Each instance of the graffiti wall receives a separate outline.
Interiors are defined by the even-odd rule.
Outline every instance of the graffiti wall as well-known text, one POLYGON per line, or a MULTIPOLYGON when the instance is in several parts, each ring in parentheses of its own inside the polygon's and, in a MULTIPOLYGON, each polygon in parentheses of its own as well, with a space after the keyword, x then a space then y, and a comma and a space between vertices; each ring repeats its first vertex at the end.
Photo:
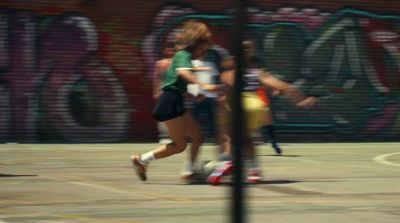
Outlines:
MULTIPOLYGON (((157 2, 140 5, 138 1, 121 1, 119 5, 106 1, 72 1, 66 5, 56 5, 48 1, 33 3, 0 3, 0 142, 113 142, 154 141, 157 137, 156 123, 150 115, 154 103, 152 96, 152 81, 155 61, 161 58, 162 46, 186 20, 195 19, 207 22, 213 31, 214 41, 212 60, 217 63, 231 51, 232 19, 232 8, 223 4, 187 1, 191 4, 157 2)), ((299 109, 283 97, 271 97, 275 124, 281 136, 296 135, 298 139, 315 139, 315 135, 334 140, 400 140, 400 19, 398 2, 385 12, 358 7, 357 3, 324 6, 304 4, 287 6, 282 4, 272 8, 259 0, 257 5, 247 6, 248 18, 246 35, 256 41, 258 52, 268 70, 278 77, 297 86, 305 93, 319 98, 319 103, 312 109, 299 109)), ((369 1, 371 6, 381 4, 369 1)))

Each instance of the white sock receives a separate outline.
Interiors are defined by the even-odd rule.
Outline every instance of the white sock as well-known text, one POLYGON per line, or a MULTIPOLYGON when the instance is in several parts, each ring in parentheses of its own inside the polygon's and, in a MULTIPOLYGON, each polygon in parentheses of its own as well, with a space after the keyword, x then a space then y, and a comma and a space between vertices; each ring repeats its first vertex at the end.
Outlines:
POLYGON ((182 169, 181 174, 182 175, 192 174, 193 172, 194 166, 193 162, 189 161, 185 161, 182 169))
POLYGON ((148 152, 144 154, 141 155, 140 158, 139 162, 144 165, 148 165, 151 161, 155 160, 154 154, 153 151, 149 151, 151 152, 148 152))

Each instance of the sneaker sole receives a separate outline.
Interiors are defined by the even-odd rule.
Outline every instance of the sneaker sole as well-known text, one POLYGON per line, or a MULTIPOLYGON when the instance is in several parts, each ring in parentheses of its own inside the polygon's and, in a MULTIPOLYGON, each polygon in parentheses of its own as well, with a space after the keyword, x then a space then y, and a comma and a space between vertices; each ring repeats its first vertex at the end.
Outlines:
POLYGON ((141 181, 145 181, 147 180, 147 176, 146 175, 143 171, 144 167, 138 162, 136 158, 135 157, 132 161, 132 163, 134 167, 136 173, 141 181))

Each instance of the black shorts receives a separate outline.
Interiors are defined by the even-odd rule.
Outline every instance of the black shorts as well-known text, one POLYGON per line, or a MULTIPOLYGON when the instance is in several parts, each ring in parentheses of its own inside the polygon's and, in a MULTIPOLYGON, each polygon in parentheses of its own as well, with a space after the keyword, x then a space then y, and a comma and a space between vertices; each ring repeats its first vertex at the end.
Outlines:
POLYGON ((168 89, 169 90, 163 90, 163 92, 157 101, 154 109, 152 114, 155 119, 160 122, 166 121, 183 115, 186 111, 184 107, 184 99, 182 93, 176 90, 172 90, 168 89))

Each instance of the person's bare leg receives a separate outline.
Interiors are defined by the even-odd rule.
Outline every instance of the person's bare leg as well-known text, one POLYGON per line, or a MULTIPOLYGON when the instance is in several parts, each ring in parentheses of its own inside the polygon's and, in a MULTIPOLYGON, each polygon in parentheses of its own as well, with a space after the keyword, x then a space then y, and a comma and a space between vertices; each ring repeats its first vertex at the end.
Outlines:
POLYGON ((218 156, 218 160, 223 161, 227 160, 231 160, 232 152, 231 138, 229 134, 229 126, 227 125, 220 125, 219 128, 219 132, 218 134, 220 149, 218 156))
POLYGON ((166 145, 162 145, 156 149, 141 155, 132 155, 131 158, 133 164, 136 172, 140 179, 143 181, 147 180, 146 171, 147 166, 152 160, 159 159, 171 156, 178 153, 183 152, 186 148, 187 144, 186 139, 185 126, 185 122, 183 116, 181 116, 164 122, 168 129, 169 134, 173 142, 166 145))
POLYGON ((254 143, 253 139, 251 136, 253 132, 258 131, 254 129, 250 130, 249 129, 245 136, 245 163, 247 174, 247 181, 251 183, 257 183, 261 181, 262 180, 261 171, 258 162, 256 158, 256 147, 254 143))
POLYGON ((269 109, 267 109, 265 113, 266 113, 265 116, 265 125, 272 125, 273 120, 272 117, 271 110, 269 109))
POLYGON ((196 161, 199 154, 199 149, 204 140, 204 137, 197 122, 191 114, 190 112, 186 112, 184 116, 185 125, 185 129, 188 135, 191 140, 191 145, 190 150, 189 159, 192 163, 196 161))
POLYGON ((204 140, 203 134, 201 132, 199 125, 190 112, 186 112, 184 116, 182 117, 184 118, 186 134, 187 134, 191 141, 191 144, 190 149, 188 152, 188 156, 187 160, 184 161, 183 167, 181 173, 182 177, 181 175, 182 180, 192 180, 193 174, 194 174, 194 170, 195 162, 196 162, 200 151, 200 147, 204 140))
POLYGON ((160 159, 171 156, 172 155, 183 152, 186 149, 187 145, 186 139, 185 120, 184 116, 182 116, 166 121, 165 122, 165 123, 168 129, 169 135, 171 137, 172 143, 167 144, 159 147, 153 151, 155 160, 156 159, 160 159))
POLYGON ((252 132, 256 132, 253 130, 247 130, 247 133, 246 131, 244 139, 245 149, 245 156, 248 158, 254 158, 256 154, 254 142, 252 136, 252 132))

